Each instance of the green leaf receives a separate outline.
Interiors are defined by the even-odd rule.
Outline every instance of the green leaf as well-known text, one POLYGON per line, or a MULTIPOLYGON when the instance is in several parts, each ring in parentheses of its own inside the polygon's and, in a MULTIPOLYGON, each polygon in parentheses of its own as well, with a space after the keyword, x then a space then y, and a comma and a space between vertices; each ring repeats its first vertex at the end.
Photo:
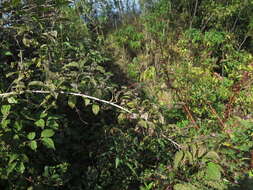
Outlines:
POLYGON ((74 96, 69 96, 68 101, 68 105, 71 106, 69 107, 73 109, 75 107, 76 103, 76 97, 74 96))
POLYGON ((54 120, 50 120, 48 119, 46 123, 47 126, 51 128, 56 130, 57 128, 58 130, 59 124, 54 120))
POLYGON ((11 107, 10 105, 3 105, 1 108, 1 113, 5 116, 7 116, 9 114, 11 107))
POLYGON ((177 169, 179 165, 179 164, 182 160, 184 156, 184 152, 183 151, 180 151, 176 152, 174 160, 174 167, 173 165, 174 169, 177 169))
POLYGON ((130 163, 126 163, 126 164, 128 167, 132 172, 135 176, 138 176, 134 168, 133 167, 130 163))
POLYGON ((37 148, 37 142, 35 141, 31 141, 29 145, 32 150, 36 150, 37 148))
POLYGON ((25 169, 24 163, 22 162, 20 162, 17 168, 17 171, 20 173, 24 173, 25 169))
POLYGON ((214 160, 219 160, 220 158, 218 154, 214 151, 209 151, 204 157, 206 160, 208 158, 214 160))
MULTIPOLYGON (((77 62, 71 62, 65 65, 64 66, 63 68, 65 69, 69 67, 79 68, 80 66, 81 65, 77 62)), ((67 43, 67 42, 66 41, 66 43, 67 43)))
POLYGON ((36 134, 35 132, 30 132, 27 136, 27 137, 29 140, 33 140, 35 138, 36 134))
POLYGON ((16 161, 19 155, 17 154, 11 154, 9 158, 9 163, 8 161, 9 164, 13 162, 15 159, 16 161))
POLYGON ((55 149, 54 143, 52 139, 50 138, 43 138, 41 139, 43 144, 48 148, 53 149, 55 149))
POLYGON ((56 133, 51 129, 46 129, 41 132, 41 137, 51 137, 56 133))
POLYGON ((9 164, 8 163, 7 171, 7 175, 8 175, 13 171, 17 164, 17 162, 13 162, 9 164))
POLYGON ((7 99, 8 103, 13 104, 19 103, 18 102, 15 98, 11 97, 7 99))
POLYGON ((115 168, 118 168, 120 161, 121 160, 117 157, 116 156, 115 163, 115 168))
POLYGON ((173 189, 176 190, 196 190, 200 189, 198 188, 193 185, 189 183, 187 184, 178 184, 174 185, 173 189))
POLYGON ((25 46, 30 47, 31 42, 32 41, 26 38, 23 38, 22 41, 25 46))
POLYGON ((9 56, 13 55, 10 51, 6 51, 4 54, 5 56, 9 56))
POLYGON ((2 118, 4 119, 1 121, 2 128, 5 128, 12 122, 8 119, 2 118))
POLYGON ((99 105, 95 104, 92 105, 92 110, 95 115, 97 115, 100 109, 99 105))
POLYGON ((30 86, 44 86, 44 83, 40 81, 32 81, 27 85, 30 86))
POLYGON ((191 150, 192 158, 195 159, 197 155, 196 156, 197 150, 197 146, 194 144, 193 144, 190 146, 191 150))
POLYGON ((144 128, 148 128, 148 126, 147 121, 143 120, 140 120, 138 123, 138 125, 144 128))
POLYGON ((187 159, 189 163, 189 164, 193 164, 193 158, 192 154, 188 151, 186 151, 185 154, 185 158, 189 158, 187 159))
POLYGON ((206 152, 208 150, 202 145, 200 145, 198 149, 198 158, 202 157, 206 152))
POLYGON ((220 180, 221 178, 221 169, 219 165, 212 162, 209 162, 206 169, 206 179, 209 180, 220 180))
POLYGON ((84 100, 85 106, 89 105, 90 103, 90 99, 86 98, 84 100))
POLYGON ((42 119, 40 119, 36 121, 35 124, 36 126, 41 127, 43 127, 41 128, 45 127, 45 121, 42 119))
POLYGON ((39 117, 40 119, 45 118, 48 114, 46 112, 42 112, 39 117))

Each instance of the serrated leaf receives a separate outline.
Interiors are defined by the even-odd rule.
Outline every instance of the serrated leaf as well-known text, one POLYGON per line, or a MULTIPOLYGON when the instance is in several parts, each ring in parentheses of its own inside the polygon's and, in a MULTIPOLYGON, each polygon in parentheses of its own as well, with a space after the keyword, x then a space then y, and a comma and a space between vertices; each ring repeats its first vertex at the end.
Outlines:
POLYGON ((174 166, 173 164, 174 169, 177 169, 184 156, 184 152, 183 151, 180 151, 176 152, 174 159, 174 166))
POLYGON ((93 104, 92 107, 92 111, 96 116, 98 114, 100 109, 99 105, 95 104, 93 104))
POLYGON ((3 105, 1 108, 1 113, 5 116, 7 116, 9 114, 11 107, 10 105, 3 105))
POLYGON ((33 140, 35 138, 36 134, 35 132, 30 132, 27 136, 27 137, 29 140, 33 140))
POLYGON ((36 121, 35 124, 36 126, 41 127, 45 127, 45 123, 44 119, 40 119, 36 121))
POLYGON ((53 149, 55 149, 54 143, 52 139, 50 138, 42 138, 41 140, 44 145, 48 148, 53 149))
POLYGON ((51 129, 46 129, 41 132, 41 137, 51 137, 56 133, 51 129))
POLYGON ((206 179, 209 180, 220 180, 221 178, 221 170, 219 165, 212 162, 209 162, 206 169, 206 179))
POLYGON ((73 109, 75 107, 76 103, 76 97, 74 96, 69 96, 68 101, 68 105, 71 106, 69 107, 73 109))
POLYGON ((31 141, 29 145, 32 150, 36 150, 37 148, 37 142, 35 141, 31 141))

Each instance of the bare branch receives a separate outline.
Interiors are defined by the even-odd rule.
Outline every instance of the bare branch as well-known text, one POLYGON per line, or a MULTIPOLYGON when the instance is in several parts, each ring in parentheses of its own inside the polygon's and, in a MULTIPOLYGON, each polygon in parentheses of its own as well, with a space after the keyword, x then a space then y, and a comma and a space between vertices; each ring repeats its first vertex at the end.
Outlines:
POLYGON ((198 0, 196 0, 195 3, 194 11, 193 16, 190 22, 190 28, 192 28, 192 25, 196 15, 198 6, 198 0))
MULTIPOLYGON (((55 93, 63 94, 68 95, 78 96, 81 97, 86 98, 97 101, 98 102, 100 102, 111 105, 112 106, 122 110, 128 113, 132 113, 132 112, 125 108, 123 108, 123 107, 111 102, 101 99, 91 96, 79 93, 68 92, 62 91, 58 91, 58 92, 56 91, 55 93)), ((52 93, 51 91, 35 90, 26 90, 24 91, 18 92, 14 92, 4 93, 0 94, 0 97, 4 98, 7 97, 24 93, 28 93, 43 94, 48 94, 52 93)))
POLYGON ((238 50, 238 51, 241 50, 242 47, 245 42, 249 36, 245 35, 245 36, 241 44, 239 45, 238 50))
POLYGON ((178 149, 182 149, 181 145, 178 144, 178 143, 164 135, 163 133, 162 136, 162 137, 166 138, 168 140, 178 149))

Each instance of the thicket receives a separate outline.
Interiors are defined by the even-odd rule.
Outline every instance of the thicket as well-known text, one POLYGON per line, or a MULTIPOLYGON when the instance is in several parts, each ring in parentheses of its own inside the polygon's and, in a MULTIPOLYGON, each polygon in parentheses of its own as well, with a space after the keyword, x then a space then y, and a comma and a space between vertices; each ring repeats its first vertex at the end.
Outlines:
POLYGON ((86 0, 46 0, 34 1, 9 0, 0 2, 0 130, 0 189, 34 190, 45 189, 102 189, 177 190, 212 189, 216 190, 253 189, 253 56, 253 0, 235 0, 231 1, 219 0, 143 0, 139 2, 118 0, 113 1, 107 0, 90 1, 86 0))

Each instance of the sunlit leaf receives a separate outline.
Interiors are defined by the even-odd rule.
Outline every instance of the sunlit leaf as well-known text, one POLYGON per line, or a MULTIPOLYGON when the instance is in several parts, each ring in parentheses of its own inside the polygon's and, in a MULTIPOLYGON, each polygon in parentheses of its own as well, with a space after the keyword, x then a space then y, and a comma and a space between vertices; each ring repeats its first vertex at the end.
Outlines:
POLYGON ((35 141, 31 141, 29 145, 32 150, 36 150, 37 148, 37 142, 35 141))
POLYGON ((120 161, 121 160, 117 157, 116 156, 115 163, 115 168, 118 168, 120 161))
POLYGON ((17 104, 18 103, 17 99, 13 98, 15 97, 11 97, 7 99, 8 103, 13 104, 17 104))
POLYGON ((44 119, 40 119, 36 121, 35 124, 36 126, 40 127, 44 127, 45 126, 45 122, 44 119))
POLYGON ((40 81, 32 81, 27 85, 30 86, 44 86, 44 83, 40 81))
POLYGON ((24 173, 25 169, 25 166, 23 162, 20 162, 17 168, 17 171, 20 173, 24 173))
POLYGON ((74 96, 69 96, 68 101, 68 103, 69 107, 73 109, 76 105, 76 97, 74 96))
POLYGON ((174 159, 174 163, 173 167, 176 169, 177 169, 184 156, 184 152, 183 151, 180 151, 176 152, 174 159))
POLYGON ((206 169, 206 179, 211 180, 220 180, 221 177, 221 173, 220 166, 212 162, 209 162, 206 169))
POLYGON ((41 132, 41 137, 51 137, 56 133, 51 129, 46 129, 41 132))
POLYGON ((95 104, 93 104, 92 107, 92 112, 96 115, 99 113, 100 109, 99 105, 95 104))
POLYGON ((35 138, 36 134, 35 132, 30 132, 27 136, 27 137, 29 140, 33 140, 35 138))
POLYGON ((52 139, 50 138, 42 138, 41 140, 44 145, 48 148, 51 149, 55 149, 54 143, 52 139))
POLYGON ((91 101, 89 100, 91 99, 85 98, 84 100, 85 106, 89 105, 91 101))
POLYGON ((6 116, 9 114, 11 107, 10 105, 3 105, 1 108, 1 113, 6 116))

